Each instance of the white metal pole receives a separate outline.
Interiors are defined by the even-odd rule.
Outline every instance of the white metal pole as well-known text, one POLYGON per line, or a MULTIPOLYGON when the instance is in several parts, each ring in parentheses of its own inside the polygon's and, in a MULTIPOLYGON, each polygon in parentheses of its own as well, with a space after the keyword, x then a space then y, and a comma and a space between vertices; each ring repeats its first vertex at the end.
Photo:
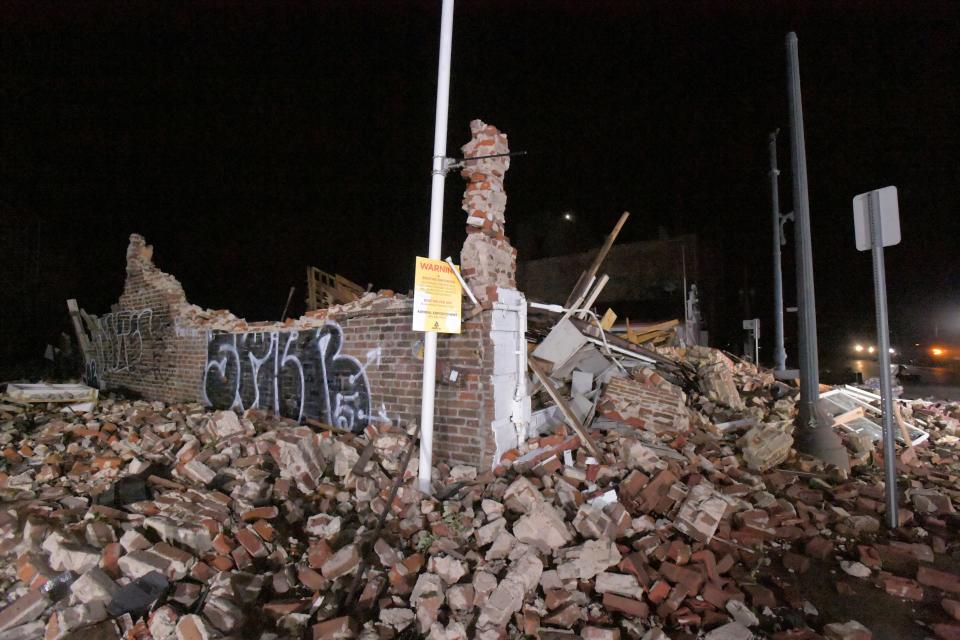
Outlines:
MULTIPOLYGON (((444 184, 447 169, 446 148, 448 118, 449 88, 454 0, 443 0, 441 22, 436 108, 434 150, 432 164, 432 183, 428 258, 436 260, 441 260, 441 250, 444 184)), ((431 494, 432 458, 436 365, 437 337, 436 332, 427 332, 425 338, 422 391, 418 487, 423 492, 431 494)))

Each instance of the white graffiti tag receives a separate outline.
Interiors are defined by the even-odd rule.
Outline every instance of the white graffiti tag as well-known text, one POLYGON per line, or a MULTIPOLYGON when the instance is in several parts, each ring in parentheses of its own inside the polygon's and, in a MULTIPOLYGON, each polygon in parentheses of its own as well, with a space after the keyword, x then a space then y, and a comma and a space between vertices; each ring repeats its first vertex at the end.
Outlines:
POLYGON ((380 349, 370 349, 364 363, 351 356, 341 353, 343 332, 337 323, 327 322, 322 328, 309 331, 280 331, 237 334, 211 334, 208 338, 208 347, 202 394, 204 403, 209 406, 242 410, 253 408, 267 408, 275 413, 297 419, 314 418, 351 431, 361 431, 369 422, 371 411, 370 393, 366 370, 380 365, 380 349))
POLYGON ((84 319, 91 336, 91 341, 95 347, 96 373, 107 373, 133 370, 143 357, 144 335, 153 338, 152 324, 153 316, 152 309, 147 308, 138 310, 124 311, 107 314, 101 317, 87 315, 84 319))

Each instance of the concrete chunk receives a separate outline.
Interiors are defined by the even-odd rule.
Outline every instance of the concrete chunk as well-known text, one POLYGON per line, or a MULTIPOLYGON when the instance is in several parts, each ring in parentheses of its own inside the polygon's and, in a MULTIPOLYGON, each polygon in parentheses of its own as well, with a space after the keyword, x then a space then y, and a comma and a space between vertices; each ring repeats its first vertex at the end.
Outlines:
POLYGON ((562 516, 552 505, 543 502, 537 504, 514 524, 513 533, 518 541, 542 548, 557 549, 567 544, 573 538, 562 516))
POLYGON ((95 567, 89 570, 79 578, 71 585, 70 589, 75 598, 82 603, 87 603, 98 601, 106 604, 112 600, 120 588, 106 573, 99 568, 95 567))
POLYGON ((39 591, 32 591, 18 599, 0 611, 0 631, 27 624, 39 617, 50 603, 46 594, 39 591))

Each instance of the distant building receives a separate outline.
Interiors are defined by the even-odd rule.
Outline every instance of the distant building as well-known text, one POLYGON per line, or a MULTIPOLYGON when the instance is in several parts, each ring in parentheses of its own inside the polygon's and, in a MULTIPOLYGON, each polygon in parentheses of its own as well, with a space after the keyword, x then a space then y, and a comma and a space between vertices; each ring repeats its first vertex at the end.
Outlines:
MULTIPOLYGON (((684 273, 688 288, 697 285, 700 311, 704 321, 703 329, 709 327, 714 314, 713 301, 716 295, 716 285, 721 276, 720 261, 702 246, 696 235, 682 235, 675 238, 614 244, 599 272, 611 278, 595 303, 601 313, 608 306, 617 313, 620 321, 652 322, 673 319, 684 321, 684 273)), ((600 247, 591 251, 519 262, 518 285, 530 300, 562 304, 574 287, 580 274, 589 267, 600 247)))

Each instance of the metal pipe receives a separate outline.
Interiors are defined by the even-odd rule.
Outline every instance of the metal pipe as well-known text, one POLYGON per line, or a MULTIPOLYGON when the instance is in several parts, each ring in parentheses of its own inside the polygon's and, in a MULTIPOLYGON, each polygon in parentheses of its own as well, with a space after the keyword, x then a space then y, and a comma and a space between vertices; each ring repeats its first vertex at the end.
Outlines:
POLYGON ((786 369, 786 354, 784 344, 783 287, 782 274, 781 249, 781 217, 779 207, 778 179, 779 173, 777 166, 777 131, 770 133, 769 140, 771 199, 773 222, 773 261, 774 283, 774 352, 775 370, 782 371, 786 369))
MULTIPOLYGON (((449 98, 449 88, 454 0, 443 0, 441 22, 435 125, 434 149, 432 165, 432 186, 428 258, 436 260, 441 260, 441 249, 444 185, 447 168, 446 150, 449 98)), ((427 332, 425 338, 420 429, 421 439, 419 458, 418 487, 424 493, 431 493, 433 432, 436 371, 437 333, 427 332)))
POLYGON ((479 303, 472 291, 460 273, 453 261, 449 255, 445 260, 450 266, 453 273, 464 291, 468 296, 474 306, 479 306, 479 303))
POLYGON ((295 291, 295 287, 291 286, 289 290, 288 297, 285 304, 282 312, 280 316, 280 320, 281 322, 286 319, 287 312, 291 301, 295 291))
POLYGON ((793 193, 799 329, 800 396, 796 437, 799 450, 849 471, 849 458, 828 420, 819 420, 817 407, 819 392, 816 311, 804 131, 800 82, 797 35, 791 31, 786 37, 788 86, 791 132, 791 162, 793 174, 793 193))
MULTIPOLYGON (((890 358, 890 349, 885 270, 881 225, 879 220, 880 212, 879 192, 874 190, 867 196, 867 204, 872 243, 872 255, 877 323, 878 357, 880 368, 879 374, 881 391, 882 427, 884 458, 885 492, 887 524, 890 529, 894 529, 898 526, 896 474, 896 463, 893 425, 894 415, 890 358)), ((910 438, 905 438, 908 447, 910 438)))

